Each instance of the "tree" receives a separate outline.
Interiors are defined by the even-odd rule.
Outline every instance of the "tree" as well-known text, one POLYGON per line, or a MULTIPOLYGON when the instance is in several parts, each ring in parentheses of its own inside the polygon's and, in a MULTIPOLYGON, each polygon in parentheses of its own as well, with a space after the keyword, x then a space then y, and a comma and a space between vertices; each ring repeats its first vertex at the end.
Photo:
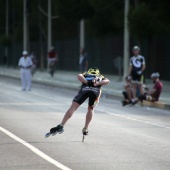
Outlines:
POLYGON ((0 36, 0 43, 4 45, 5 47, 9 47, 11 44, 11 37, 9 36, 7 36, 4 34, 0 36))
POLYGON ((170 33, 170 25, 169 21, 170 19, 169 10, 170 2, 168 1, 150 0, 151 1, 143 0, 142 2, 135 7, 131 5, 131 9, 129 13, 129 28, 132 35, 133 36, 140 40, 145 38, 149 38, 155 35, 161 34, 170 33))
POLYGON ((93 17, 87 21, 88 29, 88 33, 92 36, 103 37, 107 36, 122 35, 123 33, 123 25, 124 7, 124 1, 122 0, 99 0, 101 1, 96 0, 92 0, 91 3, 93 7, 95 12, 93 17))
POLYGON ((89 2, 89 0, 66 0, 64 1, 58 0, 56 4, 59 16, 62 18, 74 20, 81 21, 79 20, 84 19, 91 18, 93 16, 94 12, 93 8, 92 7, 89 2))

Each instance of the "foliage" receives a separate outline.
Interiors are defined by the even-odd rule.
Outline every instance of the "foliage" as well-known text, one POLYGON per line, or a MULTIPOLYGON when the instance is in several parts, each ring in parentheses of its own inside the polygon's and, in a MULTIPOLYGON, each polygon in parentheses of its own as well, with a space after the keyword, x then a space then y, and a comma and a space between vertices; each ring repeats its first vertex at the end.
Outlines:
POLYGON ((90 18, 92 17, 94 13, 94 9, 92 7, 89 2, 89 0, 63 0, 65 1, 58 0, 56 6, 57 4, 57 6, 56 10, 57 8, 60 17, 62 18, 74 20, 78 20, 90 18))
MULTIPOLYGON (((79 36, 79 22, 82 18, 86 20, 86 36, 92 36, 99 37, 123 35, 124 19, 124 0, 51 0, 52 6, 52 16, 59 16, 59 19, 52 19, 53 39, 71 38, 79 36)), ((157 0, 138 0, 138 4, 136 7, 135 4, 136 0, 130 0, 131 7, 129 13, 129 25, 130 35, 135 38, 139 40, 161 34, 170 34, 170 17, 169 12, 170 0, 164 0, 163 1, 157 0)), ((48 10, 48 1, 41 0, 37 0, 31 1, 27 0, 28 4, 27 4, 29 36, 30 41, 34 41, 38 40, 40 35, 39 32, 42 34, 44 39, 46 39, 47 33, 47 18, 38 8, 40 5, 46 14, 48 10)), ((23 23, 23 0, 9 0, 9 34, 12 35, 12 40, 18 41, 22 41, 23 23)), ((1 16, 0 25, 0 35, 5 34, 5 23, 6 11, 4 10, 6 7, 6 0, 0 0, 0 12, 1 16)))
POLYGON ((169 21, 170 19, 169 12, 169 8, 168 10, 170 4, 169 1, 149 0, 151 1, 143 0, 139 5, 135 7, 133 6, 132 5, 129 14, 129 29, 131 33, 133 33, 132 37, 133 36, 140 40, 146 38, 153 37, 154 35, 170 33, 170 25, 169 21))
POLYGON ((89 33, 92 35, 97 35, 95 36, 102 37, 112 35, 118 35, 122 34, 123 30, 123 1, 107 0, 102 0, 98 2, 97 0, 93 0, 93 8, 95 9, 95 13, 92 19, 90 20, 88 20, 89 33))
POLYGON ((3 34, 3 35, 0 36, 0 43, 4 45, 5 47, 9 47, 11 44, 11 37, 9 36, 7 36, 3 34))
POLYGON ((134 36, 135 36, 140 39, 143 37, 147 37, 154 34, 156 30, 154 29, 155 25, 155 22, 156 18, 154 14, 154 13, 151 12, 148 7, 144 2, 143 4, 141 4, 135 8, 132 8, 129 14, 129 28, 130 32, 132 32, 134 36))

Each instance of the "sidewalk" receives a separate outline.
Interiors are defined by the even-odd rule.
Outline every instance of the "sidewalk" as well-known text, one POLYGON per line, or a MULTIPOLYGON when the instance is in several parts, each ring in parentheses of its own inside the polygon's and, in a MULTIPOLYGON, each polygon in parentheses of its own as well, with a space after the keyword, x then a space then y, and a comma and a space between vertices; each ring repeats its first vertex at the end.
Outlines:
MULTIPOLYGON (((44 84, 52 85, 57 86, 64 88, 70 89, 74 89, 78 90, 81 84, 77 79, 77 76, 78 72, 66 71, 56 71, 54 75, 54 77, 51 77, 49 73, 46 72, 48 71, 37 71, 34 76, 33 79, 33 83, 36 82, 44 84)), ((113 97, 117 97, 120 99, 118 100, 123 99, 122 94, 123 87, 124 83, 123 81, 119 81, 119 77, 118 76, 110 75, 105 75, 103 76, 107 77, 110 81, 109 85, 105 86, 102 87, 103 95, 101 96, 109 98, 113 97)), ((170 82, 168 81, 162 81, 163 85, 163 91, 160 98, 160 102, 153 105, 151 102, 145 102, 144 105, 156 107, 170 110, 170 82)), ((20 79, 20 72, 19 68, 17 69, 12 68, 8 68, 0 66, 0 75, 3 76, 11 77, 15 78, 20 79)), ((150 88, 154 87, 153 86, 153 84, 151 80, 146 80, 146 85, 150 88)))

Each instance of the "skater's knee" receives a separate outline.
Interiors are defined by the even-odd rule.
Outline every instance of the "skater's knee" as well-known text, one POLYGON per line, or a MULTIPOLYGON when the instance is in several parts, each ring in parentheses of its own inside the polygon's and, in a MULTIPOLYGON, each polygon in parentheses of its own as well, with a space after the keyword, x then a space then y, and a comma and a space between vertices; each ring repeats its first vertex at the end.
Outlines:
POLYGON ((89 110, 93 110, 94 108, 94 106, 90 106, 89 104, 88 109, 89 110))
POLYGON ((73 101, 71 106, 70 106, 69 110, 73 111, 73 112, 77 110, 77 108, 81 105, 73 101))

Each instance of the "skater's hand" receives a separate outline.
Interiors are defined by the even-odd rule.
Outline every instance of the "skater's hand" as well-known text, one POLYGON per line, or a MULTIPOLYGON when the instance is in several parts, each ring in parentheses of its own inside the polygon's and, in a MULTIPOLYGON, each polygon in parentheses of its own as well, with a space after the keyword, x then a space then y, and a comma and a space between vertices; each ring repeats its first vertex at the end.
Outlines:
POLYGON ((99 86, 100 84, 100 82, 96 82, 95 81, 94 86, 99 86))
POLYGON ((100 82, 102 81, 97 81, 97 80, 96 78, 93 82, 94 87, 95 86, 98 86, 102 84, 100 82))

